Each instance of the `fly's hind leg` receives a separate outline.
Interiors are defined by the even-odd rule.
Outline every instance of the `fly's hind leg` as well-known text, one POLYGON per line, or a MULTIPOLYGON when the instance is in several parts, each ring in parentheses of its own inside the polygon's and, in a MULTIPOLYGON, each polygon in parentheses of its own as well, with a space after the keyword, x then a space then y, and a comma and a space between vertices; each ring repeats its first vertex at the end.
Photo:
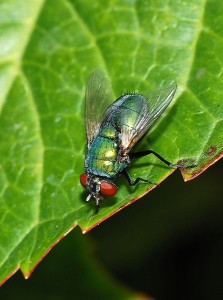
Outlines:
POLYGON ((138 177, 137 178, 133 180, 130 175, 128 171, 125 168, 122 172, 123 174, 126 178, 129 184, 132 186, 136 185, 137 183, 141 181, 155 185, 157 185, 157 184, 148 180, 138 177))
POLYGON ((152 154, 157 157, 157 158, 168 166, 170 167, 181 168, 193 168, 197 166, 195 165, 184 166, 179 164, 174 164, 170 162, 165 159, 160 155, 154 151, 150 149, 147 150, 134 153, 130 153, 130 155, 129 153, 130 159, 139 158, 147 155, 152 154))

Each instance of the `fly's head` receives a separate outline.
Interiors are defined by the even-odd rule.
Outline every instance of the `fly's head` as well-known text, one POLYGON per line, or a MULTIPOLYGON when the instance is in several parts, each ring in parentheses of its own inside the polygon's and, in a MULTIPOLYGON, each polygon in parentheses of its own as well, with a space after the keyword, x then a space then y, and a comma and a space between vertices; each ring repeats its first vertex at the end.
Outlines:
POLYGON ((96 205, 96 213, 98 212, 99 206, 101 200, 106 197, 110 197, 114 196, 117 192, 117 186, 112 183, 111 182, 106 180, 106 178, 100 178, 96 176, 91 174, 83 173, 80 177, 80 181, 83 187, 87 189, 89 191, 89 195, 87 196, 86 201, 89 201, 92 197, 95 199, 96 205))

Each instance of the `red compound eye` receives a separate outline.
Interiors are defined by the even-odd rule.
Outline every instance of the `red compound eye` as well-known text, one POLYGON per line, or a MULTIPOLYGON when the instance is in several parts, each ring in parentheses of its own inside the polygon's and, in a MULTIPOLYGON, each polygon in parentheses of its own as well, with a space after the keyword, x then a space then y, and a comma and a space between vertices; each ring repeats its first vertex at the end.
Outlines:
POLYGON ((117 192, 117 186, 114 185, 114 184, 104 181, 102 181, 100 187, 100 192, 102 196, 106 197, 110 197, 114 196, 117 192))
POLYGON ((80 175, 80 182, 85 189, 87 185, 87 183, 88 175, 85 173, 84 173, 80 175))

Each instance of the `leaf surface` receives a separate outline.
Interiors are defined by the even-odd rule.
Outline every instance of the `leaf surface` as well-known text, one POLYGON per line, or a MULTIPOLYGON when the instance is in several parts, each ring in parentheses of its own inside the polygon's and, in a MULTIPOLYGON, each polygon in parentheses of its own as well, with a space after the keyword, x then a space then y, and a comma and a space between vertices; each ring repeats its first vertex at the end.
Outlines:
MULTIPOLYGON (((86 150, 86 139, 84 117, 84 97, 86 82, 90 74, 96 69, 103 69, 111 80, 114 92, 117 97, 124 91, 148 91, 153 87, 158 87, 164 79, 174 79, 178 84, 178 91, 171 106, 153 127, 149 134, 136 147, 141 150, 151 148, 173 163, 196 164, 197 168, 181 170, 185 180, 193 179, 222 156, 223 146, 223 98, 222 82, 223 56, 222 21, 223 5, 216 0, 189 1, 181 3, 160 1, 98 1, 90 3, 84 0, 58 0, 54 2, 39 0, 26 2, 19 0, 0 2, 0 85, 1 89, 0 104, 0 241, 0 280, 3 281, 20 267, 26 278, 41 259, 69 230, 77 225, 85 232, 97 225, 109 216, 141 197, 155 186, 140 183, 137 187, 129 187, 123 178, 118 179, 119 190, 116 198, 104 200, 98 215, 94 215, 95 207, 94 203, 85 203, 86 194, 79 182, 79 176, 84 170, 84 158, 86 150)), ((130 172, 133 178, 140 176, 158 184, 174 171, 152 156, 139 159, 131 165, 130 172)))

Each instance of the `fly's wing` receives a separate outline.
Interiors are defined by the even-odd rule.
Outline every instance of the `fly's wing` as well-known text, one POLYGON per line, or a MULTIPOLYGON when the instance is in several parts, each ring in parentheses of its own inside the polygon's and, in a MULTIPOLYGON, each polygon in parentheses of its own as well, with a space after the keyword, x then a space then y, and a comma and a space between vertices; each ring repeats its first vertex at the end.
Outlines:
POLYGON ((146 100, 146 105, 144 104, 141 111, 138 116, 135 126, 131 130, 131 128, 127 126, 123 126, 121 139, 123 140, 123 149, 128 153, 131 149, 137 142, 149 129, 152 125, 157 119, 165 110, 168 106, 172 100, 177 88, 175 82, 172 82, 167 85, 161 88, 157 91, 153 92, 145 98, 146 100))
POLYGON ((131 149, 142 136, 147 132, 154 122, 164 111, 170 103, 175 93, 176 89, 176 84, 172 82, 172 83, 165 87, 161 88, 157 91, 146 97, 142 95, 138 94, 130 94, 122 96, 110 106, 106 113, 102 123, 109 123, 116 128, 119 133, 121 148, 124 153, 128 153, 131 149))
POLYGON ((85 97, 86 113, 86 127, 88 143, 88 148, 94 138, 98 133, 102 119, 107 107, 111 102, 113 95, 110 82, 106 77, 102 71, 96 71, 91 75, 87 84, 85 97))

